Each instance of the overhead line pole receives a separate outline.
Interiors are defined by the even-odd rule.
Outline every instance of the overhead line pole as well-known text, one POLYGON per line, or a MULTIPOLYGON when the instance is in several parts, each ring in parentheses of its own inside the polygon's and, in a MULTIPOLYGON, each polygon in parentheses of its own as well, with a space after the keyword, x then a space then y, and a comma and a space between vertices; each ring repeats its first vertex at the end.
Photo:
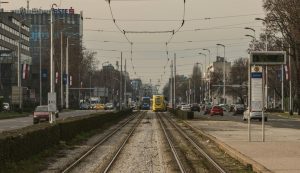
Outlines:
POLYGON ((174 94, 173 96, 174 102, 174 108, 176 108, 176 52, 174 55, 174 89, 173 87, 174 92, 173 90, 174 94))

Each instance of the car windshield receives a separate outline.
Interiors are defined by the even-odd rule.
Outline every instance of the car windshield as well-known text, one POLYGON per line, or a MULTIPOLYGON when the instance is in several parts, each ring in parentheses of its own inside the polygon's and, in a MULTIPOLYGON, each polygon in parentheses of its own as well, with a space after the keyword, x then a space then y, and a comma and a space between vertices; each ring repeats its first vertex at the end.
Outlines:
POLYGON ((38 112, 48 112, 48 107, 46 106, 38 106, 35 111, 38 112))
POLYGON ((9 104, 7 103, 3 103, 4 106, 9 106, 9 104))

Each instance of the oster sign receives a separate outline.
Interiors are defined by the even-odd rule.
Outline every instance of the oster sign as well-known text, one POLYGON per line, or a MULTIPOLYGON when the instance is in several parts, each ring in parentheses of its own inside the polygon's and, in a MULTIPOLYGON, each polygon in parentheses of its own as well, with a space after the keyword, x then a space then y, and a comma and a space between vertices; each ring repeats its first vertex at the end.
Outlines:
POLYGON ((70 9, 61 9, 57 8, 59 9, 52 8, 52 9, 55 15, 56 14, 75 14, 75 10, 71 7, 70 9))

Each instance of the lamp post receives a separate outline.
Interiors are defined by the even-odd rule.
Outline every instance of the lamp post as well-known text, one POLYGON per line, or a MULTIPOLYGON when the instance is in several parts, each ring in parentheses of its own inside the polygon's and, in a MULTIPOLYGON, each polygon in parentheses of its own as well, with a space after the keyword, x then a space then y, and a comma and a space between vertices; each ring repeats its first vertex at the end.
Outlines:
MULTIPOLYGON (((28 19, 24 19, 19 21, 19 26, 18 30, 19 34, 18 43, 18 47, 17 51, 18 56, 17 65, 18 65, 17 72, 17 80, 19 81, 17 81, 19 92, 19 108, 21 111, 22 107, 22 96, 21 96, 23 92, 21 92, 22 88, 21 83, 21 66, 20 68, 21 64, 21 45, 22 39, 21 41, 22 35, 21 29, 23 24, 22 23, 26 20, 28 19)), ((1 3, 0 4, 4 2, 2 2, 0 1, 1 3)))
MULTIPOLYGON (((208 77, 209 76, 208 84, 209 83, 208 85, 210 86, 208 87, 209 93, 209 102, 211 102, 211 87, 210 89, 211 82, 210 69, 208 73, 209 73, 208 77)), ((211 55, 211 51, 208 49, 203 49, 204 51, 208 51, 209 55, 209 70, 210 68, 210 63, 211 55)))
POLYGON ((226 102, 226 98, 225 100, 226 92, 226 86, 225 88, 226 82, 226 73, 225 58, 225 45, 221 44, 217 44, 217 46, 222 46, 224 48, 224 52, 223 65, 223 93, 224 105, 226 102))
MULTIPOLYGON (((202 86, 200 82, 200 89, 199 92, 200 90, 199 98, 200 96, 199 100, 200 98, 200 104, 201 102, 201 94, 202 96, 201 91, 204 91, 202 86)), ((202 74, 203 72, 203 64, 200 62, 195 63, 198 65, 200 64, 201 66, 202 74)), ((200 80, 201 82, 201 79, 203 79, 202 77, 200 80)))
MULTIPOLYGON (((206 77, 206 68, 207 70, 206 66, 207 68, 206 63, 206 59, 207 55, 203 53, 200 52, 199 55, 201 55, 205 56, 205 62, 204 67, 204 69, 202 64, 202 68, 203 78, 205 81, 206 77)), ((205 86, 203 90, 204 90, 204 93, 206 91, 206 87, 205 86)), ((205 100, 206 98, 206 93, 205 95, 205 100)), ((204 85, 206 86, 206 84, 204 85)))
POLYGON ((60 90, 61 96, 61 107, 62 109, 64 105, 63 94, 63 32, 66 30, 71 28, 72 27, 69 27, 62 29, 60 33, 61 39, 61 54, 60 69, 60 75, 61 81, 60 79, 61 92, 60 90))
POLYGON ((70 81, 69 74, 69 46, 72 45, 77 45, 75 44, 69 44, 69 38, 73 36, 77 35, 79 34, 74 34, 70 36, 67 36, 66 52, 66 79, 67 77, 66 84, 66 109, 69 109, 69 79, 70 81))

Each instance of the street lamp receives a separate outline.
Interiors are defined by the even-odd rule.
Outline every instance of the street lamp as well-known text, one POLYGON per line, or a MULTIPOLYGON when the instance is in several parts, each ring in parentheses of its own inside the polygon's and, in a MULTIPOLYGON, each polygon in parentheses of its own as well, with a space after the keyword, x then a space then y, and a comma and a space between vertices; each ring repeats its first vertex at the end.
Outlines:
POLYGON ((71 37, 79 34, 73 34, 69 36, 67 36, 66 54, 66 79, 67 77, 66 84, 66 109, 70 108, 69 107, 69 46, 72 45, 76 45, 74 44, 69 44, 69 37, 71 37))
POLYGON ((60 79, 61 77, 60 83, 61 89, 60 94, 61 92, 61 107, 62 109, 64 105, 63 96, 63 32, 68 29, 70 29, 73 27, 69 27, 65 28, 60 31, 61 41, 61 55, 60 70, 60 79))
POLYGON ((226 94, 226 86, 225 88, 226 82, 226 73, 225 75, 226 71, 226 70, 225 66, 226 68, 225 63, 225 45, 221 44, 215 44, 218 46, 222 46, 224 48, 224 52, 223 65, 223 93, 224 105, 226 102, 225 98, 226 94))
MULTIPOLYGON (((200 93, 199 98, 200 96, 199 100, 200 98, 200 104, 201 102, 201 94, 202 96, 201 91, 201 87, 203 92, 204 91, 203 87, 200 83, 200 93)), ((200 64, 202 66, 201 69, 203 73, 203 64, 200 62, 195 63, 198 65, 200 64)), ((200 81, 203 79, 205 78, 200 78, 202 79, 200 81)))
MULTIPOLYGON (((211 81, 210 70, 208 71, 209 75, 209 81, 208 79, 209 86, 208 90, 209 88, 209 103, 211 99, 211 90, 210 85, 211 81)), ((208 49, 205 48, 201 50, 208 51, 209 55, 209 70, 210 68, 210 63, 211 55, 211 51, 208 49)))
MULTIPOLYGON (((22 99, 21 94, 23 95, 21 91, 22 88, 21 83, 21 66, 20 68, 21 62, 21 43, 22 39, 21 41, 22 35, 21 28, 23 24, 23 22, 27 20, 28 19, 23 19, 18 22, 19 26, 18 26, 19 31, 18 46, 18 61, 17 65, 18 65, 17 71, 17 75, 18 83, 17 81, 19 92, 19 108, 21 111, 22 107, 22 99)), ((4 2, 2 2, 0 1, 1 3, 0 4, 4 2)))
MULTIPOLYGON (((205 56, 205 62, 203 70, 202 68, 203 73, 203 77, 205 80, 206 76, 206 69, 207 71, 206 59, 207 55, 203 53, 200 52, 199 55, 201 55, 205 56)), ((204 91, 206 91, 206 87, 205 87, 204 86, 204 91)), ((206 99, 206 94, 205 97, 206 99)), ((206 83, 205 85, 206 86, 206 83)))

